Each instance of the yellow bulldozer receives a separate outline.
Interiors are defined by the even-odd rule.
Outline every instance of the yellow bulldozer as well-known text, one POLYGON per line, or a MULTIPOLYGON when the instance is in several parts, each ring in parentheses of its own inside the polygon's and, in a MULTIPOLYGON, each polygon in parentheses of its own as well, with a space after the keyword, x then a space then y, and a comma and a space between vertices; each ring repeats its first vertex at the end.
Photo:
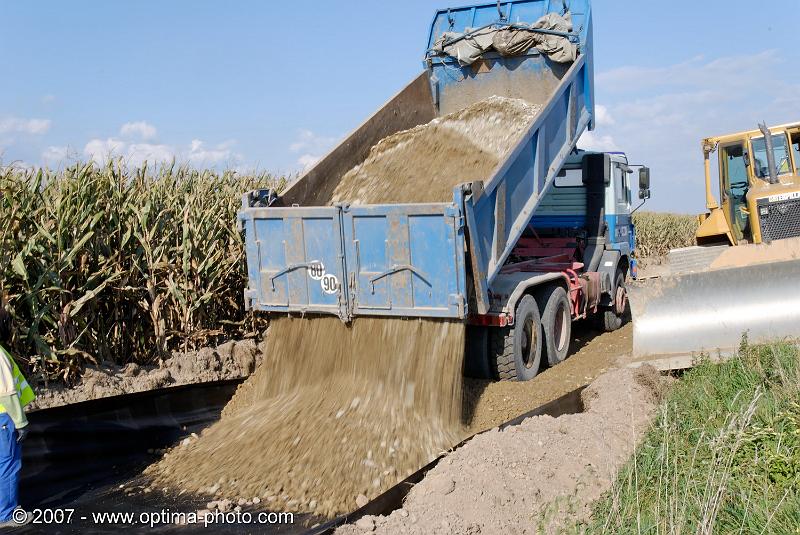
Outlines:
POLYGON ((755 130, 704 139, 702 145, 705 161, 706 204, 708 212, 700 216, 696 238, 697 246, 670 251, 666 270, 651 278, 646 278, 629 290, 634 327, 634 357, 676 357, 697 356, 704 353, 712 357, 729 354, 737 348, 744 334, 753 342, 787 338, 800 338, 800 149, 800 122, 769 128, 762 124, 755 130), (718 198, 715 194, 712 177, 716 169, 718 177, 718 198))

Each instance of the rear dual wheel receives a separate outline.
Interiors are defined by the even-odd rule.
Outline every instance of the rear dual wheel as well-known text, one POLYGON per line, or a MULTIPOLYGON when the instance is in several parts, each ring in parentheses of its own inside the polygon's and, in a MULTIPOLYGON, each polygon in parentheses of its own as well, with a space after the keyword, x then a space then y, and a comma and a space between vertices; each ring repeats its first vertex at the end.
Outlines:
POLYGON ((542 348, 542 338, 541 319, 538 304, 532 295, 525 295, 520 301, 517 307, 514 325, 502 328, 494 329, 491 334, 490 351, 490 361, 495 377, 500 380, 525 381, 532 379, 537 375, 541 364, 542 348))
POLYGON ((513 326, 492 330, 490 345, 490 361, 494 377, 501 380, 527 381, 535 377, 540 370, 543 353, 549 365, 553 366, 563 361, 568 356, 571 333, 571 317, 570 302, 565 289, 559 286, 552 286, 540 292, 536 298, 530 295, 525 295, 518 304, 513 326))
POLYGON ((564 361, 568 357, 571 335, 571 304, 565 288, 558 286, 553 286, 544 290, 540 297, 542 324, 544 336, 544 347, 548 365, 554 366, 564 361))

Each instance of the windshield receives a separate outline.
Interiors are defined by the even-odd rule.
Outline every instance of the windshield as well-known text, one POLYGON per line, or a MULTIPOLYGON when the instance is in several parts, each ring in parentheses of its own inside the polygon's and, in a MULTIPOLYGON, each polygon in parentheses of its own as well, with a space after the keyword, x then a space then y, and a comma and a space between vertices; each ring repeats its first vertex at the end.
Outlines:
MULTIPOLYGON (((785 135, 782 134, 772 135, 773 150, 776 167, 779 175, 791 173, 789 146, 785 135)), ((754 171, 757 177, 762 179, 769 177, 769 171, 765 138, 761 137, 752 140, 753 158, 754 171)))

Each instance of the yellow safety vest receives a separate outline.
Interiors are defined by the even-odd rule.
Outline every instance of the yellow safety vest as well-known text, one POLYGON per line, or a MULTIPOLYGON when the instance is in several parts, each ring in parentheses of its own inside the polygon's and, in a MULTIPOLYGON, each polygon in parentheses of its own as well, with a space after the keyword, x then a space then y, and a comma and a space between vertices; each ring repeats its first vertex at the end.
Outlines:
MULTIPOLYGON (((30 403, 36 398, 33 390, 28 383, 14 360, 11 356, 10 353, 0 346, 0 358, 4 357, 8 358, 12 365, 12 375, 18 397, 19 397, 21 406, 24 407, 30 403)), ((7 412, 5 408, 0 403, 0 414, 7 412)))

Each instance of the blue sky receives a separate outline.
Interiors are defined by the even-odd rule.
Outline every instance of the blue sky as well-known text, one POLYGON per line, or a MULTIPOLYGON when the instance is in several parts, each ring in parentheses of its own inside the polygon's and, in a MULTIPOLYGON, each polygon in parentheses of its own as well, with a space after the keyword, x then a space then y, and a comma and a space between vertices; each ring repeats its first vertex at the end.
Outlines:
MULTIPOLYGON (((136 1, 0 1, 0 61, 4 78, 0 86, 0 154, 4 163, 44 164, 55 167, 74 158, 101 160, 112 150, 133 160, 177 157, 199 166, 230 166, 284 172, 298 171, 324 153, 420 71, 428 26, 435 9, 448 4, 435 0, 371 1, 136 1)), ((796 36, 797 0, 778 0, 765 4, 732 0, 673 0, 669 2, 594 0, 597 130, 581 142, 588 147, 626 151, 633 162, 649 164, 653 171, 653 209, 693 213, 703 209, 701 137, 753 128, 762 119, 775 123, 800 120, 800 60, 796 36)))

